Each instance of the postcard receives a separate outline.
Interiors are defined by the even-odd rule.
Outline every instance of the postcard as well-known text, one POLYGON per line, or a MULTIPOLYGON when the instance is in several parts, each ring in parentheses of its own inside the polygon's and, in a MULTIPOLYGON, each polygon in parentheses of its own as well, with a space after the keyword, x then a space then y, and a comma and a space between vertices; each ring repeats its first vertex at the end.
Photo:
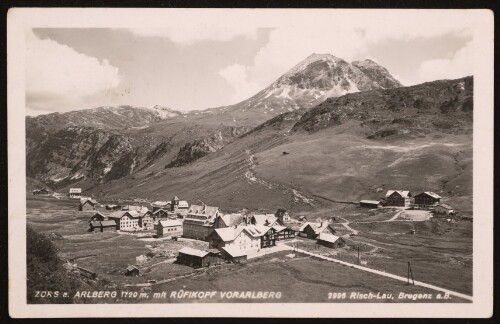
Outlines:
POLYGON ((490 317, 493 310, 493 14, 490 10, 288 9, 111 9, 15 8, 8 12, 9 312, 14 317, 490 317))

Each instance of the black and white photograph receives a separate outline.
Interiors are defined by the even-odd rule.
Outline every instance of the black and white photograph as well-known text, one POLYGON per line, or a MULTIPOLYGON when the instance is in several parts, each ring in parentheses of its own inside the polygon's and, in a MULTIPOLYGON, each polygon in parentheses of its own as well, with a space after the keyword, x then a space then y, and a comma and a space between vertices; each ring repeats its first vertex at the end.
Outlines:
POLYGON ((78 316, 103 317, 113 316, 244 317, 276 316, 309 317, 361 316, 370 308, 373 316, 411 315, 486 316, 492 315, 493 136, 493 12, 483 10, 266 9, 14 9, 9 12, 9 120, 9 247, 16 243, 16 254, 9 253, 10 298, 20 301, 24 308, 10 311, 16 317, 78 316))

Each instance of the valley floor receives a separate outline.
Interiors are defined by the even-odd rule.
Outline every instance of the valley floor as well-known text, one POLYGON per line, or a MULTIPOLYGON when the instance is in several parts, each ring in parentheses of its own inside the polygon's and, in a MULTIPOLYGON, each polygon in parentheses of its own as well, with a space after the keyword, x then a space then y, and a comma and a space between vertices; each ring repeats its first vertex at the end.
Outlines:
MULTIPOLYGON (((174 252, 186 246, 202 249, 208 247, 206 242, 183 239, 178 241, 160 240, 116 233, 87 233, 89 219, 93 212, 78 212, 76 200, 50 198, 27 196, 27 222, 37 231, 47 234, 55 233, 63 236, 53 240, 61 257, 96 273, 107 282, 106 286, 95 290, 115 290, 127 292, 146 292, 151 296, 156 293, 166 292, 166 298, 132 299, 119 297, 112 299, 92 299, 90 303, 237 302, 453 302, 468 302, 455 296, 450 299, 436 299, 438 291, 417 286, 336 263, 321 260, 302 253, 290 251, 293 246, 310 253, 356 264, 360 261, 362 266, 405 277, 410 261, 414 279, 467 295, 472 295, 472 223, 468 221, 451 222, 444 219, 388 208, 372 211, 362 210, 354 206, 348 206, 335 213, 338 217, 334 225, 347 242, 347 247, 335 250, 318 245, 315 240, 297 238, 271 253, 253 258, 243 265, 229 264, 197 270, 177 264, 166 258, 155 257, 140 266, 142 275, 138 277, 124 276, 126 266, 136 263, 136 257, 160 250, 174 252), (212 299, 171 298, 171 292, 180 291, 266 291, 281 292, 280 298, 264 300, 235 299, 227 300, 219 294, 212 299), (368 300, 350 299, 352 293, 390 294, 393 299, 374 299, 368 300), (413 294, 431 294, 434 299, 412 300, 413 294), (345 293, 346 298, 331 298, 337 293, 345 293), (398 299, 401 293, 410 294, 408 298, 398 299), (416 229, 416 235, 408 234, 411 229, 416 229)), ((319 210, 305 213, 310 218, 317 215, 328 214, 328 210, 319 210)))

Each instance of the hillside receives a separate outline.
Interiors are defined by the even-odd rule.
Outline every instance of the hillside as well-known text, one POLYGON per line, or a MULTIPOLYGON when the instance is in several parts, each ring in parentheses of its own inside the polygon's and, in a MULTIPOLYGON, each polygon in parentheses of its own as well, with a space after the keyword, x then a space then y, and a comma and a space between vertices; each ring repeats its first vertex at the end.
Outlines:
POLYGON ((329 98, 353 92, 392 88, 402 86, 384 68, 371 61, 349 63, 330 54, 313 54, 298 64, 268 87, 247 100, 232 106, 190 112, 183 114, 168 107, 156 106, 150 108, 126 106, 112 107, 102 107, 64 113, 56 113, 26 118, 27 176, 40 180, 56 189, 66 189, 71 186, 82 186, 86 189, 136 173, 141 170, 162 166, 169 168, 186 165, 208 154, 221 149, 256 126, 289 111, 297 111, 296 116, 301 115, 304 111, 329 98))
POLYGON ((256 127, 219 150, 206 155, 188 165, 166 169, 153 167, 146 172, 140 172, 112 183, 102 184, 94 192, 105 197, 139 197, 154 200, 167 198, 175 194, 194 202, 200 200, 229 209, 246 208, 274 208, 279 206, 296 210, 327 207, 338 202, 355 202, 363 198, 381 198, 387 189, 402 188, 414 191, 431 190, 461 202, 466 209, 471 207, 472 183, 472 115, 473 79, 469 77, 463 79, 438 81, 415 86, 350 94, 328 100, 315 108, 296 110, 275 117, 256 127))

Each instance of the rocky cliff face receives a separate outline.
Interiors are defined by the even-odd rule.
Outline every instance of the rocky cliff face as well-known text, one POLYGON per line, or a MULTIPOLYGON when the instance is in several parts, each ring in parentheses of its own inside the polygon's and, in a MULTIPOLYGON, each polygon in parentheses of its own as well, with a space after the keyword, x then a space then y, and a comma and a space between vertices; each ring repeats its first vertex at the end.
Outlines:
POLYGON ((291 132, 313 132, 333 126, 337 126, 350 121, 355 121, 369 133, 368 138, 375 139, 393 135, 410 133, 425 135, 436 129, 446 133, 472 133, 473 89, 473 81, 472 76, 460 79, 436 81, 410 87, 397 88, 355 93, 336 98, 331 98, 314 108, 306 112, 294 126, 291 132))
POLYGON ((73 120, 75 114, 71 112, 69 117, 64 114, 48 115, 27 119, 26 155, 27 159, 27 176, 42 181, 54 189, 58 189, 77 184, 87 187, 117 179, 142 171, 149 172, 148 168, 157 164, 179 166, 189 163, 211 152, 217 151, 249 130, 248 127, 212 126, 204 127, 173 122, 165 124, 145 117, 142 111, 131 113, 132 117, 138 115, 143 116, 132 125, 142 125, 125 128, 117 128, 116 120, 106 124, 102 114, 83 110, 79 115, 85 115, 81 122, 86 126, 78 125, 51 127, 59 120, 73 120))
MULTIPOLYGON (((29 147, 27 153, 27 176, 39 179, 56 188, 76 181, 89 179, 104 180, 116 178, 130 173, 131 165, 131 158, 134 154, 134 149, 131 145, 129 139, 125 136, 107 131, 90 127, 70 126, 47 135, 36 145, 29 147), (112 166, 115 166, 112 173, 112 166)), ((36 143, 36 139, 30 138, 31 143, 36 143)))
POLYGON ((172 161, 164 167, 166 168, 179 167, 190 163, 212 152, 215 152, 222 149, 226 145, 232 142, 249 131, 249 127, 229 127, 231 128, 218 129, 210 136, 188 143, 181 147, 175 160, 172 161))

